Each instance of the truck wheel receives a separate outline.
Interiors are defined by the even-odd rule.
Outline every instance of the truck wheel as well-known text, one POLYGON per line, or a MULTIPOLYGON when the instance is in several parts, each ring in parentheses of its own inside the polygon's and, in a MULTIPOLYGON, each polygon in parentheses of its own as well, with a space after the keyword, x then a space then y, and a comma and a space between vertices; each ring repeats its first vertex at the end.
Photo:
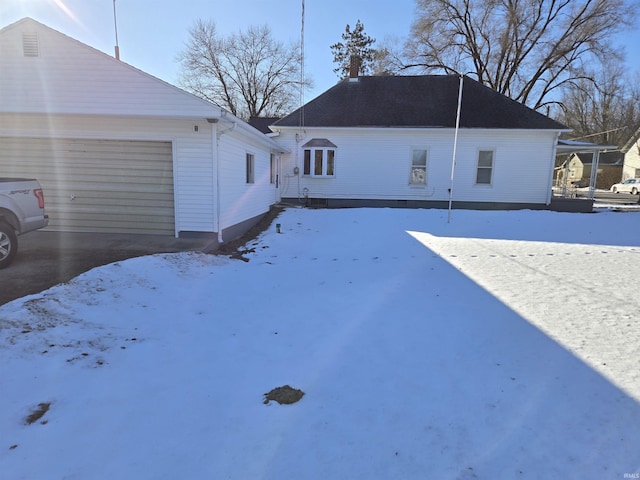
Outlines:
POLYGON ((16 256, 18 244, 17 241, 17 237, 13 228, 4 222, 0 222, 0 269, 8 267, 16 256))

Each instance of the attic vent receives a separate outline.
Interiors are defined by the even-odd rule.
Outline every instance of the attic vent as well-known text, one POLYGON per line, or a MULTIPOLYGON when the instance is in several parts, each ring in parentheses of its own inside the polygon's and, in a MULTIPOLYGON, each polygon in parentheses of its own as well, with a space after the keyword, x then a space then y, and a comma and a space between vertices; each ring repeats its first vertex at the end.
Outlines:
POLYGON ((23 53, 25 57, 39 57, 39 46, 38 37, 37 33, 23 33, 23 53))

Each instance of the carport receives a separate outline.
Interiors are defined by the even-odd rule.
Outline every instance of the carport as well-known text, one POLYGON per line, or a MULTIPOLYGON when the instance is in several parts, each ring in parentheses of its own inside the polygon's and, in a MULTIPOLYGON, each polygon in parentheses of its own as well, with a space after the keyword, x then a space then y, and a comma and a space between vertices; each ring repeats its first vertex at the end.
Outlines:
MULTIPOLYGON (((580 153, 591 153, 593 158, 589 184, 588 199, 594 201, 596 182, 600 153, 608 151, 617 150, 618 146, 608 145, 600 145, 592 143, 572 140, 559 139, 556 149, 556 155, 568 155, 580 153)), ((566 199, 569 195, 567 183, 568 175, 565 174, 565 181, 562 187, 560 196, 566 199)), ((568 161, 564 167, 568 172, 569 166, 568 161)))

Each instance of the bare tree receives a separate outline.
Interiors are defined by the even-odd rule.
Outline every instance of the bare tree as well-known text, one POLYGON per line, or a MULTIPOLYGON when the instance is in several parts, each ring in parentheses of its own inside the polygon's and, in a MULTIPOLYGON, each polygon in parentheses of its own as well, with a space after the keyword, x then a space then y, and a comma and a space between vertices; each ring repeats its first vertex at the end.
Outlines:
POLYGON ((587 71, 588 77, 594 81, 582 79, 575 82, 570 89, 566 89, 561 103, 562 109, 558 119, 566 125, 573 129, 571 136, 603 144, 622 146, 640 127, 640 74, 636 73, 634 77, 625 76, 623 64, 616 59, 607 59, 603 64, 592 67, 587 71))
POLYGON ((372 64, 373 75, 400 75, 405 68, 406 63, 402 49, 402 45, 403 41, 397 36, 388 36, 384 38, 375 51, 372 64))
POLYGON ((412 27, 412 37, 407 44, 407 56, 413 60, 409 66, 416 66, 428 71, 469 74, 485 85, 535 109, 540 109, 556 102, 561 88, 570 82, 584 78, 583 66, 591 57, 604 58, 612 54, 608 41, 614 35, 633 22, 635 10, 631 4, 623 0, 416 0, 418 16, 412 27))
POLYGON ((181 85, 189 91, 226 109, 235 115, 246 120, 252 116, 280 116, 288 113, 296 107, 300 86, 300 49, 295 45, 287 46, 274 40, 268 27, 249 27, 246 31, 231 35, 225 38, 218 36, 214 22, 198 20, 189 32, 190 37, 185 49, 178 58, 182 66, 181 85))

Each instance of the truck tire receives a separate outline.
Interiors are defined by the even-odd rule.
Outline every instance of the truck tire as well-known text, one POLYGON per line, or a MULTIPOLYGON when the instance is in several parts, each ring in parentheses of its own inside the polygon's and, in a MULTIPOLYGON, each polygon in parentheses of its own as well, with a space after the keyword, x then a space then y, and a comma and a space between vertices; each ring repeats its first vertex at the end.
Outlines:
POLYGON ((0 269, 8 267, 16 256, 18 246, 17 237, 13 228, 4 222, 0 221, 0 269))

